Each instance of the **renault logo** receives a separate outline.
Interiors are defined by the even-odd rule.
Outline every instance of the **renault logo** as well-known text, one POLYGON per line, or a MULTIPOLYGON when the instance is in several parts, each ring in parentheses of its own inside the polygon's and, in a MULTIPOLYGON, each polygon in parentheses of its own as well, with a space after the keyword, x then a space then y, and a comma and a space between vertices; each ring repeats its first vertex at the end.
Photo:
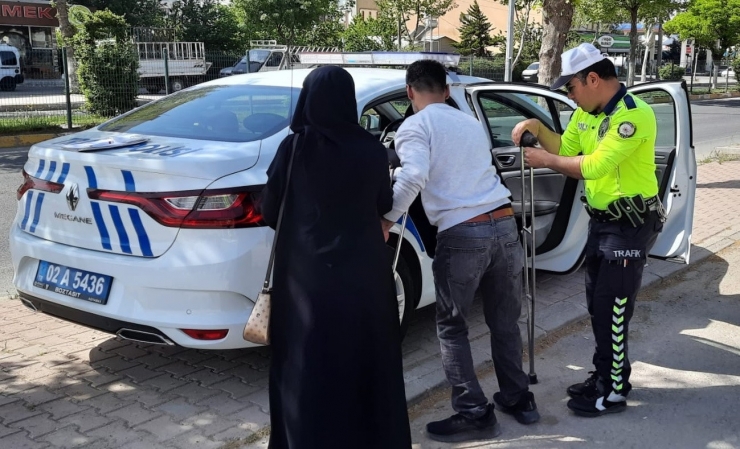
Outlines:
POLYGON ((75 211, 79 201, 79 190, 77 184, 72 184, 66 196, 67 203, 70 210, 75 211))

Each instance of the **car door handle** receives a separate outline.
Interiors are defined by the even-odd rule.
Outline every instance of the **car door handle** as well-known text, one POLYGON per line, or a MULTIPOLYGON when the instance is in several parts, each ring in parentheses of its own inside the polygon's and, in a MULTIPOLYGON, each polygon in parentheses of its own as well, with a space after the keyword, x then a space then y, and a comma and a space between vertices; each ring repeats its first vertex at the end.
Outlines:
POLYGON ((498 155, 497 154, 496 159, 501 166, 504 167, 509 167, 513 165, 516 161, 516 157, 513 155, 498 155))

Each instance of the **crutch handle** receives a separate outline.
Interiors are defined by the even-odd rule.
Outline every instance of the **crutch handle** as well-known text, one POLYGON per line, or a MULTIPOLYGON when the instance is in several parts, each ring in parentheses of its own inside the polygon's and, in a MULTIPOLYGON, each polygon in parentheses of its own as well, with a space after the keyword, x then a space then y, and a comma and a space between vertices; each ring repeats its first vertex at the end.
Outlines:
POLYGON ((538 143, 538 139, 529 131, 525 131, 522 135, 520 142, 522 147, 533 147, 537 145, 538 143))

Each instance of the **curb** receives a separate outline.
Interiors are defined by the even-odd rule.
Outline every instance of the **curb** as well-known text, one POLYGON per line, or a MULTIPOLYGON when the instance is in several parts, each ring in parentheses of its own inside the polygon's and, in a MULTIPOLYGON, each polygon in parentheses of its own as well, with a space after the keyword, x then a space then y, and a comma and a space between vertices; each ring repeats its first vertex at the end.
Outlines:
POLYGON ((44 141, 63 135, 68 133, 40 133, 38 134, 25 134, 13 136, 0 136, 0 148, 8 148, 28 146, 44 141))
POLYGON ((735 98, 740 97, 740 91, 735 92, 723 93, 708 94, 704 94, 690 95, 689 96, 690 101, 696 101, 717 99, 730 98, 735 98))

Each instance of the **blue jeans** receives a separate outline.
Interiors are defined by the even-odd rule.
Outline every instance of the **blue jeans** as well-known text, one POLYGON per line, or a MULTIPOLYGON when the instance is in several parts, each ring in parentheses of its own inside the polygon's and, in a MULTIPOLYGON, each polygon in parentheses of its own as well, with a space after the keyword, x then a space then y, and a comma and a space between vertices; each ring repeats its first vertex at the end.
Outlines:
POLYGON ((454 410, 469 418, 481 417, 486 411, 488 400, 481 388, 475 373, 468 336, 468 318, 474 298, 480 296, 483 302, 485 321, 491 332, 492 358, 503 401, 508 404, 517 401, 521 395, 528 390, 528 378, 522 369, 522 342, 518 321, 520 316, 523 290, 522 275, 524 256, 515 219, 510 216, 488 221, 473 223, 462 223, 439 233, 433 267, 436 291, 437 331, 440 342, 443 365, 447 378, 452 387, 452 405, 454 410))

